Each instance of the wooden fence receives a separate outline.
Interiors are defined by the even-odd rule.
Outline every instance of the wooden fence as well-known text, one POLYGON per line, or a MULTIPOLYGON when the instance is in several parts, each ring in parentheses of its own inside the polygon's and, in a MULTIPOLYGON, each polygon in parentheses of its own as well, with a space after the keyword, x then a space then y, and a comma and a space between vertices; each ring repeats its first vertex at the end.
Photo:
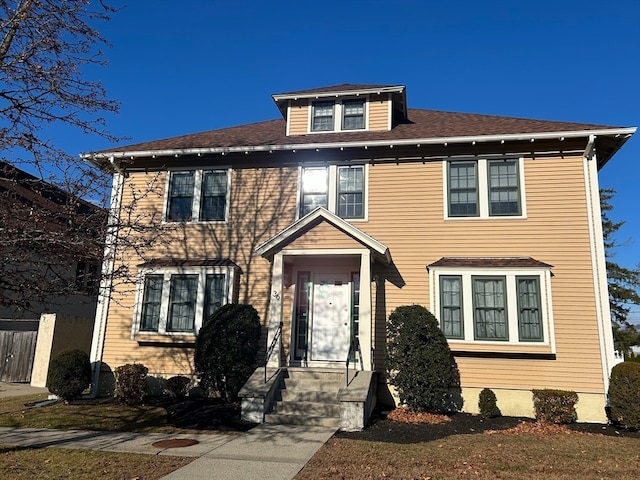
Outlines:
POLYGON ((0 320, 0 381, 5 382, 9 382, 26 383, 30 382, 34 360, 38 330, 39 320, 0 320))

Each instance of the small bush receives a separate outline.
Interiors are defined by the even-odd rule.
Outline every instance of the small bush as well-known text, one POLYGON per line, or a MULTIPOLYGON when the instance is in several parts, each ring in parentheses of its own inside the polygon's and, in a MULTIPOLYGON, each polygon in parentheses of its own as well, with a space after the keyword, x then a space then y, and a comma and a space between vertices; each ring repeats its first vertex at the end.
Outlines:
POLYGON ((577 414, 575 409, 575 405, 578 401, 578 396, 576 392, 550 389, 534 389, 532 392, 536 419, 539 421, 557 424, 565 424, 575 422, 577 418, 577 414))
POLYGON ((191 383, 191 379, 185 376, 178 375, 169 378, 166 382, 166 389, 172 396, 181 398, 186 396, 188 392, 189 387, 191 383))
POLYGON ((636 430, 640 429, 640 363, 626 361, 613 367, 611 374, 609 390, 609 417, 612 422, 629 429, 636 430))
POLYGON ((460 378, 458 368, 444 335, 439 327, 437 320, 427 309, 419 305, 399 306, 390 314, 387 324, 386 365, 390 383, 397 388, 401 402, 414 412, 448 413, 460 410, 462 403, 460 392, 460 378))
POLYGON ((495 394, 491 389, 485 388, 479 393, 479 404, 478 402, 480 416, 484 418, 492 418, 501 416, 501 412, 497 405, 497 399, 495 394))
POLYGON ((90 386, 91 382, 91 369, 89 357, 83 350, 71 349, 62 351, 55 355, 50 362, 46 386, 50 392, 66 400, 68 400, 79 397, 84 390, 90 386))
POLYGON ((141 364, 126 364, 118 367, 114 370, 115 378, 115 388, 114 397, 118 399, 122 402, 128 405, 136 405, 142 403, 146 394, 146 380, 148 368, 141 364))
POLYGON ((200 378, 201 385, 206 392, 210 393, 217 392, 225 401, 235 401, 240 389, 256 368, 256 356, 258 352, 261 329, 259 314, 252 305, 242 304, 227 304, 219 308, 207 319, 197 335, 195 350, 195 366, 200 378))

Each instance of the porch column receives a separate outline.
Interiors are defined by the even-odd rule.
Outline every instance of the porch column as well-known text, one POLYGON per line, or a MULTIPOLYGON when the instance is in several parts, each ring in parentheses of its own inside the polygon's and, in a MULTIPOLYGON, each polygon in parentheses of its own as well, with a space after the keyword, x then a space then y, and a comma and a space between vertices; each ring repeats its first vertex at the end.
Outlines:
POLYGON ((279 337, 276 342, 268 360, 268 366, 274 368, 279 368, 281 364, 282 329, 280 327, 282 320, 283 288, 283 254, 280 252, 274 255, 272 270, 271 289, 270 293, 269 314, 267 345, 267 349, 271 348, 275 336, 279 331, 279 337))
POLYGON ((363 370, 372 370, 373 367, 371 355, 372 347, 372 335, 373 323, 371 299, 372 294, 371 289, 371 253, 368 249, 361 254, 360 271, 360 294, 359 317, 359 327, 360 325, 359 338, 362 355, 363 370))

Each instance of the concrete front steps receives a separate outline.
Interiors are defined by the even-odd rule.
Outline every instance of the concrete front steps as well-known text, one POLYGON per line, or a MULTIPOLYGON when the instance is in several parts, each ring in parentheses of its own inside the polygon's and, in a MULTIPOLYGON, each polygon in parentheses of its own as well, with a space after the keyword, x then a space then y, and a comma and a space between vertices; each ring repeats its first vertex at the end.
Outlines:
POLYGON ((281 387, 277 391, 269 413, 265 414, 264 423, 322 426, 339 428, 340 424, 340 405, 338 393, 345 383, 345 373, 340 371, 309 369, 288 368, 282 379, 281 387))

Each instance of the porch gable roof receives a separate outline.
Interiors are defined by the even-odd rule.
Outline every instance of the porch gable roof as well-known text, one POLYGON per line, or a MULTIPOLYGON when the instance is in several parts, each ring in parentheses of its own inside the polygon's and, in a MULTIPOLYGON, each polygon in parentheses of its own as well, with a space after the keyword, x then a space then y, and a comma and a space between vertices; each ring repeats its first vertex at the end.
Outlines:
POLYGON ((318 207, 311 212, 290 225, 256 248, 255 251, 264 258, 268 257, 280 250, 307 229, 324 221, 358 241, 374 253, 380 259, 386 264, 390 263, 391 259, 388 247, 348 222, 322 207, 318 207))

